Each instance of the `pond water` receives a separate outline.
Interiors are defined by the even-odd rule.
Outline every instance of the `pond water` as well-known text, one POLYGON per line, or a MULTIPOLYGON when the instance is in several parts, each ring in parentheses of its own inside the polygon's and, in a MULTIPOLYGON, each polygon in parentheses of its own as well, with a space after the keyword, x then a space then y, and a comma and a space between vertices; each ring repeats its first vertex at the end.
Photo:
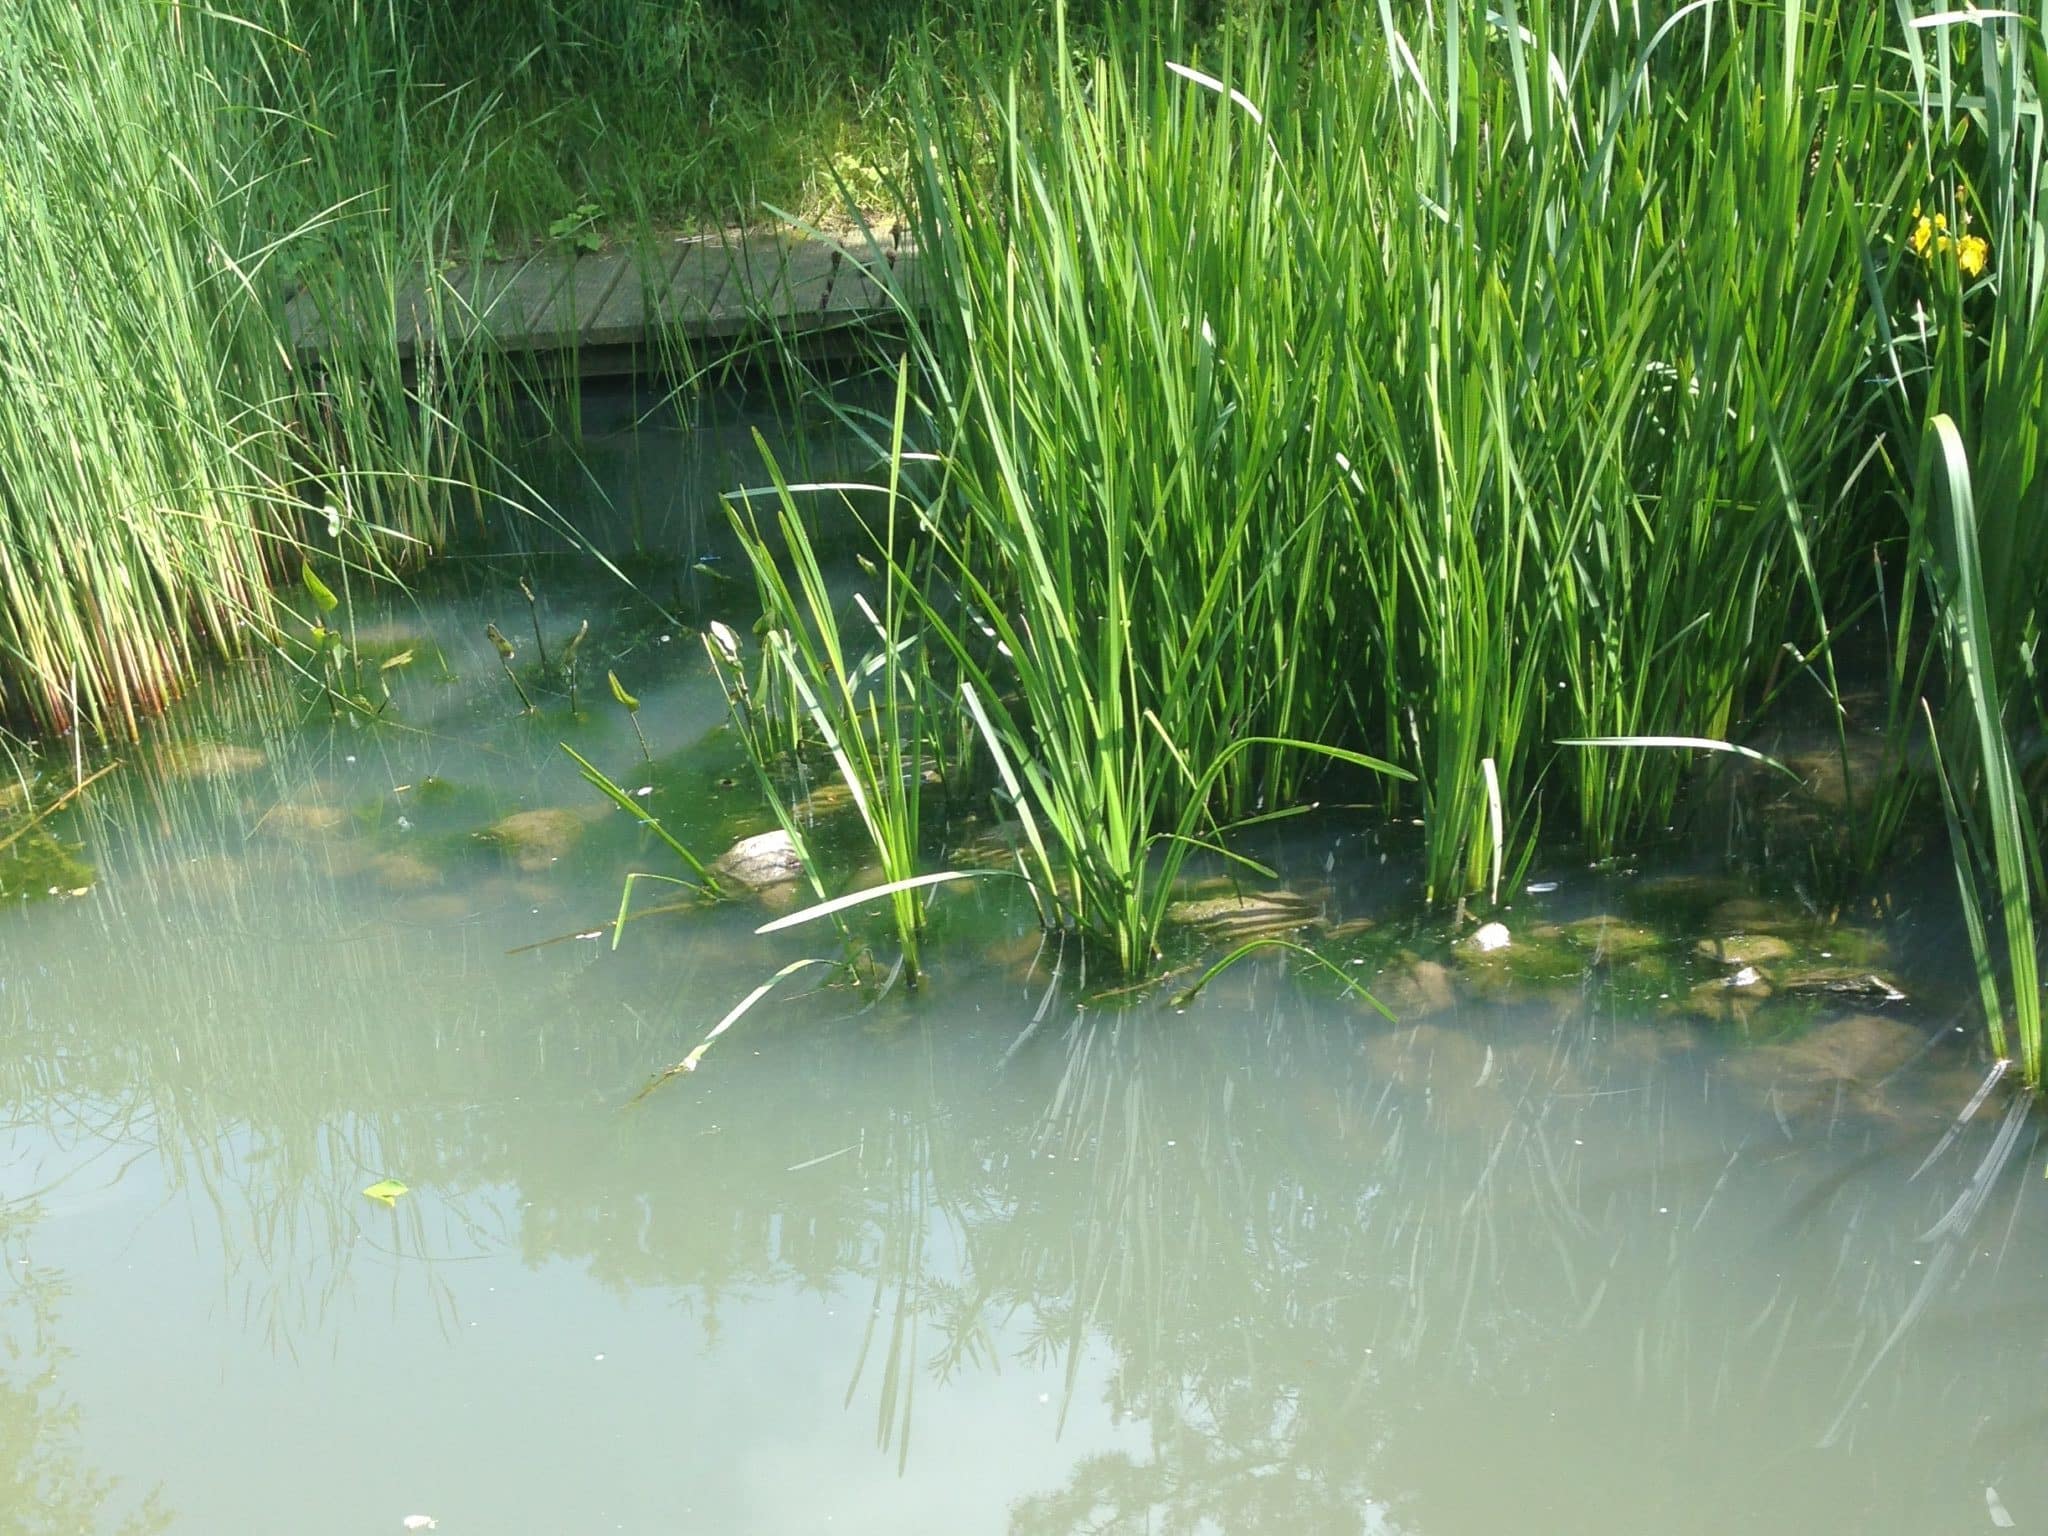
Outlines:
MULTIPOLYGON (((716 1045, 697 1073, 635 1096, 747 990, 823 939, 755 933, 755 905, 652 916, 603 938, 626 872, 669 867, 557 749, 569 739, 705 852, 764 825, 695 637, 610 577, 540 549, 451 560, 411 599, 356 609, 365 656, 401 656, 384 721, 352 725, 275 665, 211 682, 63 820, 81 882, 0 917, 0 1532, 400 1532, 416 1516, 452 1532, 1910 1532, 2048 1528, 2042 1297, 2048 1244, 2035 1124, 1997 1092, 1960 1123, 1986 1065, 1946 1003, 1955 929, 1907 906, 1887 930, 1831 936, 1705 878, 1560 876, 1509 915, 1546 985, 1401 929, 1399 868, 1360 827, 1322 824, 1282 847, 1324 953, 1383 993, 1394 1024, 1292 963, 1248 962, 1182 1009, 1169 992, 1107 997, 1001 900, 941 898, 928 985, 916 998, 791 983, 716 1045), (1899 982, 1907 1000, 1820 984, 1752 1004, 1694 940, 1744 934, 1899 982), (482 627, 532 642, 519 575, 532 580, 551 645, 591 619, 582 722, 556 688, 521 716, 482 627), (607 667, 641 698, 647 755, 602 680, 607 667)), ((715 490, 748 476, 739 416, 701 437, 594 433, 595 484, 647 542, 716 552, 715 490)), ((646 590, 741 610, 712 568, 665 571, 646 590)))

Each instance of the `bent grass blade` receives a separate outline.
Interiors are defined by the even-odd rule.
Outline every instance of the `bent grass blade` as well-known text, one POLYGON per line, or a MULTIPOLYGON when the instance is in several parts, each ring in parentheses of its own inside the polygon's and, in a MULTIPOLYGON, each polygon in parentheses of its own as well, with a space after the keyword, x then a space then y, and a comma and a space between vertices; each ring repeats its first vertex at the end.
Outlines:
POLYGON ((715 1041, 733 1026, 785 979, 807 968, 820 966, 837 969, 837 962, 808 956, 787 964, 750 992, 713 1027, 699 1044, 681 1061, 661 1072, 640 1091, 631 1102, 637 1104, 675 1076, 695 1071, 701 1059, 715 1041))
POLYGON ((1804 787, 1805 781, 1793 770, 1781 761, 1755 749, 1716 738, 1676 735, 1628 735, 1606 737, 1560 738, 1554 743, 1559 746, 1587 748, 1652 749, 1692 750, 1734 755, 1759 764, 1783 775, 1804 787))
POLYGON ((1357 996, 1391 1023, 1398 1023, 1396 1016, 1366 989, 1323 956, 1297 942, 1278 937, 1268 936, 1248 940, 1211 965, 1191 984, 1173 998, 1171 1006, 1178 1008, 1186 1007, 1212 982, 1254 953, 1267 949, 1278 949, 1290 952, 1327 971, 1336 978, 1346 992, 1357 996))
POLYGON ((952 882, 986 878, 1012 878, 1006 870, 966 870, 932 873, 885 882, 843 895, 779 917, 761 925, 754 930, 757 936, 779 932, 831 916, 871 901, 891 897, 900 893, 952 882))
POLYGON ((576 762, 586 780, 658 837, 700 878, 705 889, 713 894, 721 894, 721 888, 709 869, 663 826, 661 822, 627 792, 565 742, 560 748, 576 762))

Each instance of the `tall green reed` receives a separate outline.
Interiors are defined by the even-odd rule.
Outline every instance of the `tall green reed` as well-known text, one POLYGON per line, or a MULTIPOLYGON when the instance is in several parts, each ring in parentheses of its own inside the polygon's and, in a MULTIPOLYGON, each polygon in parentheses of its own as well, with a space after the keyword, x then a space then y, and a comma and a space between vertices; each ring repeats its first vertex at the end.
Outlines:
MULTIPOLYGON (((1301 466, 1329 452, 1325 403, 1298 265, 1289 260, 1288 170, 1257 118, 1134 42, 1093 63, 1074 64, 1061 37, 1036 60, 1031 96, 1019 76, 988 82, 968 113, 933 91, 911 105, 921 298, 909 317, 926 384, 925 425, 944 468, 924 522, 950 595, 925 611, 955 661, 1030 828, 1047 910, 1104 939, 1128 970, 1148 965, 1174 873, 1192 846, 1213 846, 1226 823, 1290 806, 1315 738, 1338 713, 1347 678, 1324 645, 1334 613, 1328 489, 1301 466)), ((1278 61, 1262 55, 1248 64, 1261 79, 1278 61)))
POLYGON ((137 714, 170 696, 199 644, 232 648, 245 615, 259 608, 291 470, 278 425, 252 402, 271 390, 238 391, 233 381, 252 377, 274 386, 278 364, 255 283, 229 144, 201 40, 179 25, 179 12, 155 6, 84 7, 28 0, 0 20, 0 409, 0 711, 61 731, 85 719, 132 734, 137 714))
POLYGON ((372 165, 335 159, 318 112, 348 90, 330 78, 304 78, 306 51, 284 26, 288 9, 243 18, 138 0, 88 7, 29 0, 0 19, 0 288, 0 578, 0 714, 59 731, 80 723, 125 735, 174 691, 200 653, 236 651, 250 635, 287 645, 269 584, 315 550, 349 568, 387 574, 446 541, 460 490, 475 506, 520 495, 494 462, 488 430, 504 406, 498 372, 480 351, 460 358, 405 331, 462 336, 461 318, 407 310, 409 295, 434 303, 453 216, 436 187, 391 188, 372 165), (310 317, 320 335, 317 359, 300 347, 310 317))
POLYGON ((2014 1058, 2030 1088, 2042 1083, 2039 903, 2045 891, 2041 848, 2048 835, 2048 764, 2027 761, 2020 744, 2048 724, 2048 685, 2038 661, 2048 579, 2048 434, 2048 131, 2043 127, 2040 82, 2048 65, 2048 9, 2034 15, 1939 12, 1923 18, 1902 0, 1897 9, 1915 113, 1914 204, 1897 219, 1880 291, 1889 299, 1886 357, 1901 434, 1917 432, 1922 445, 1907 501, 1907 579, 1892 669, 1893 695, 1908 707, 1932 670, 1946 686, 1939 717, 1923 704, 1935 742, 1935 765, 1990 1042, 2000 1058, 2014 1058), (1927 656, 1912 618, 1915 589, 1924 585, 1931 611, 1927 656))
POLYGON ((705 635, 706 649, 775 816, 795 846, 823 903, 837 913, 818 852, 775 771, 780 759, 799 769, 807 754, 822 753, 832 765, 880 866, 906 979, 916 984, 928 881, 919 881, 926 780, 942 759, 933 742, 926 701, 930 685, 898 540, 907 516, 903 501, 903 452, 908 372, 898 374, 884 485, 834 485, 851 513, 853 492, 874 492, 882 505, 870 535, 880 557, 880 611, 861 593, 853 594, 851 634, 842 629, 841 604, 814 551, 796 495, 826 488, 791 484, 758 431, 755 442, 772 483, 780 548, 766 536, 746 495, 733 508, 732 522, 753 570, 764 617, 761 685, 747 689, 736 634, 720 626, 705 635))
MULTIPOLYGON (((2012 746, 2016 731, 2007 711, 1994 650, 1996 627, 1971 469, 1959 427, 1949 417, 1935 415, 1923 451, 1922 484, 1940 483, 1944 537, 1922 564, 1940 619, 1940 639, 1951 676, 1961 695, 1951 706, 1957 751, 1944 754, 1937 740, 1936 761, 1964 916, 1990 1042, 2000 1059, 2016 1056, 2026 1086, 2042 1086, 2044 1002, 2035 906, 2048 894, 2048 876, 2044 876, 2040 806, 2029 816, 2012 746), (1982 888, 1988 884, 1996 900, 1986 903, 1982 888), (1987 905, 1996 916, 1996 927, 1986 922, 1987 905)), ((1929 729, 1941 733, 1929 708, 1929 729)))
POLYGON ((1348 43, 1358 90, 1333 92, 1323 105, 1317 185, 1344 340, 1342 392, 1360 403, 1348 496, 1380 631, 1399 638, 1382 653, 1376 704, 1417 755, 1424 781, 1428 886, 1440 898, 1480 887, 1491 807, 1481 763, 1490 759, 1526 834, 1546 800, 1565 811, 1596 855, 1668 817, 1684 766, 1673 754, 1578 755, 1546 796, 1547 740, 1650 729, 1722 737, 1756 701, 1785 639, 1825 655, 1843 501, 1834 479, 1879 401, 1863 382, 1872 346, 1857 261, 1870 222, 1869 189, 1896 176, 1874 86, 1881 30, 1852 10, 1685 8, 1655 28, 1599 6, 1542 7, 1505 24, 1456 5, 1405 31, 1383 9, 1378 33, 1348 43))
MULTIPOLYGON (((1548 817, 1603 855, 1670 818, 1688 763, 1679 754, 1555 755, 1550 742, 1631 734, 1738 735, 1790 677, 1830 709, 1840 692, 1835 613, 1852 599, 1887 495, 1885 324, 1866 274, 1912 179, 1903 67, 1882 13, 1850 5, 1726 7, 1702 1, 1655 21, 1587 2, 1501 15, 1457 4, 1414 15, 1358 5, 1235 32, 1189 63, 1132 34, 1077 63, 1062 35, 1025 69, 987 80, 965 113, 932 81, 910 110, 922 312, 908 301, 928 433, 946 460, 946 507, 934 524, 960 585, 1010 659, 990 670, 987 645, 964 647, 1029 728, 1030 765, 1089 836, 1090 884, 1103 893, 1131 886, 1139 830, 1171 821, 1197 777, 1176 769, 1261 732, 1391 752, 1418 774, 1428 894, 1443 902, 1492 888, 1548 817)), ((1219 816, 1278 809, 1302 793, 1312 760, 1294 751, 1247 748, 1212 787, 1219 816)))

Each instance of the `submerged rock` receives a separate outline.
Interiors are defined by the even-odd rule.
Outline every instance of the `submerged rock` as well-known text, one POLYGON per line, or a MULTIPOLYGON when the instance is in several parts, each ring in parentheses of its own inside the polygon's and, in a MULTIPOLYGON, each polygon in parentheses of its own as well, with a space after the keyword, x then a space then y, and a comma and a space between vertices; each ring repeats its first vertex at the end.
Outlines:
POLYGON ((1595 914, 1557 926, 1555 933, 1573 946, 1589 952, 1595 961, 1609 963, 1630 961, 1662 949, 1666 944, 1665 936, 1648 926, 1605 914, 1595 914))
POLYGON ((1462 1131, 1498 1131, 1514 1113, 1503 1091, 1504 1058, 1494 1045, 1456 1027, 1425 1022, 1374 1036, 1363 1046, 1366 1060, 1377 1074, 1420 1096, 1419 1106, 1435 1124, 1462 1131))
POLYGON ((1843 743, 1831 743, 1827 748, 1785 754, 1782 760, 1803 781, 1807 794, 1821 811, 1866 810, 1879 786, 1898 771, 1894 747, 1882 736, 1856 734, 1843 743))
POLYGON ((828 817, 853 808, 855 799, 843 780, 831 779, 817 784, 795 807, 798 818, 808 823, 823 817, 828 817))
POLYGON ((720 886, 754 892, 765 892, 797 881, 803 874, 802 861, 789 834, 780 828, 740 840, 708 867, 720 886))
POLYGON ((541 808, 517 813, 502 818, 477 834, 479 838, 495 845, 523 872, 536 873, 548 868, 580 842, 584 831, 584 821, 573 812, 558 808, 541 808))
POLYGON ((1531 930, 1511 936, 1502 924, 1489 924, 1452 947, 1459 974, 1471 991, 1494 1002, 1528 1002, 1559 993, 1567 983, 1575 985, 1587 974, 1591 960, 1558 931, 1531 930), (1488 934, 1488 928, 1499 929, 1497 934, 1488 934))
POLYGON ((1900 1019, 1858 1012, 1819 1025, 1793 1038, 1759 1046, 1731 1058, 1727 1070, 1734 1079, 1768 1092, 1777 1108, 1794 1112, 1836 1105, 1845 1093, 1849 1103, 1866 1112, 1888 1112, 1882 1093, 1883 1083, 1928 1042, 1923 1031, 1900 1019))
POLYGON ((1718 1022, 1747 1022, 1756 1006, 1773 996, 1774 989, 1769 980, 1754 966, 1743 966, 1726 976, 1700 982, 1686 995, 1685 1010, 1694 1016, 1718 1022))
POLYGON ((17 837, 10 846, 0 852, 0 897, 33 899, 84 895, 96 881, 96 869, 82 858, 83 846, 62 842, 45 827, 38 826, 17 837))
POLYGON ((1629 883, 1626 900, 1631 907, 1648 905, 1670 914, 1701 913, 1720 903, 1742 899, 1745 893, 1741 883, 1723 873, 1675 872, 1642 877, 1629 883))
POLYGON ((1437 961, 1404 955, 1403 960, 1375 977, 1367 988, 1377 1000, 1403 1022, 1449 1012, 1455 1005, 1456 998, 1451 971, 1437 961))
POLYGON ((1027 847, 1024 829, 1020 820, 1004 819, 947 849, 946 859, 949 866, 955 868, 1014 868, 1019 850, 1027 847))
POLYGON ((338 807, 316 802, 282 801, 265 810, 259 818, 258 830, 268 837, 291 841, 332 837, 342 829, 348 820, 347 813, 338 807))
POLYGON ((1822 995, 1867 1006, 1874 1006, 1902 1002, 1907 995, 1881 975, 1858 968, 1816 964, 1783 970, 1779 983, 1786 992, 1822 995))
POLYGON ((1762 1048, 1754 1054, 1787 1071, 1804 1073, 1828 1081, 1869 1081, 1898 1069, 1926 1041, 1922 1031, 1901 1019, 1859 1012, 1819 1025, 1795 1039, 1762 1048))
POLYGON ((1813 920, 1810 914, 1796 906, 1775 902, 1753 895, 1740 895, 1721 901, 1706 916, 1704 927, 1713 933, 1781 934, 1808 926, 1813 920))
POLYGON ((390 914, 396 920, 415 926, 431 928, 453 925, 470 919, 477 914, 476 904, 467 896, 454 892, 439 891, 406 897, 394 905, 390 914))
POLYGON ((269 760, 264 752, 247 746, 197 740, 165 740, 156 744, 151 756, 160 770, 168 777, 196 780, 211 780, 238 776, 262 768, 269 760))
POLYGON ((442 872, 428 861, 413 852, 391 851, 376 855, 369 862, 369 868, 380 884, 387 890, 404 893, 427 890, 442 884, 442 872))
POLYGON ((1724 938, 1707 938, 1699 940, 1695 947, 1697 953, 1704 958, 1734 967, 1768 965, 1791 958, 1796 951, 1789 941, 1777 935, 1754 933, 1733 933, 1724 938))
POLYGON ((1284 889, 1269 891, 1239 891, 1178 901, 1167 907, 1167 918, 1175 924, 1199 930, 1212 938, 1239 941, 1294 932, 1317 923, 1321 917, 1321 902, 1294 891, 1284 889))
POLYGON ((1718 987, 1758 996, 1780 993, 1827 997, 1864 1006, 1876 1006, 1903 1001, 1906 994, 1871 967, 1884 954, 1881 940, 1854 930, 1826 930, 1806 948, 1778 934, 1735 933, 1721 939, 1702 939, 1694 950, 1703 959, 1719 963, 1731 973, 1717 980, 1704 983, 1698 992, 1718 987))

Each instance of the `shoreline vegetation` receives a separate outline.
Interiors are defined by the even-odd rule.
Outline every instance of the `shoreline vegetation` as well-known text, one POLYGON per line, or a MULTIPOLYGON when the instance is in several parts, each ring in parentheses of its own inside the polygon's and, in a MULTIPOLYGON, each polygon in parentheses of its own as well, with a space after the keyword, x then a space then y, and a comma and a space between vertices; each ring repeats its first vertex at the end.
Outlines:
POLYGON ((2048 11, 1697 0, 1646 18, 1585 0, 1515 11, 1334 1, 1291 9, 1073 6, 520 0, 473 29, 401 0, 219 14, 155 0, 23 0, 0 25, 0 713, 31 728, 130 737, 204 656, 268 644, 325 676, 328 619, 354 582, 400 576, 480 515, 554 515, 501 467, 497 432, 523 387, 480 353, 402 363, 385 320, 410 275, 497 249, 629 242, 666 223, 739 214, 860 228, 859 208, 892 208, 918 245, 921 295, 871 347, 886 406, 816 394, 874 453, 869 481, 811 485, 773 461, 729 502, 764 620, 710 624, 704 641, 771 804, 850 949, 858 891, 808 857, 785 806, 791 767, 842 783, 883 876, 873 886, 911 983, 929 892, 976 874, 942 862, 944 816, 995 797, 1015 831, 1002 877, 1024 881, 1040 916, 1135 976, 1155 966, 1185 859, 1267 876, 1234 839, 1328 798, 1415 822, 1427 902, 1479 917, 1515 888, 1540 844, 1608 861, 1671 825, 1705 766, 1757 768, 1813 808, 1807 879, 1848 903, 1931 827, 1951 848, 1994 1053, 2039 1085, 2048 705, 2039 641, 2048 601, 2048 126, 2048 11), (854 519, 870 538, 858 600, 841 603, 809 542, 822 516, 854 519), (1780 710, 1833 721, 1824 770, 1795 770, 1749 745, 1780 710), (305 377, 284 338, 283 300, 303 289, 330 319, 323 372, 305 377))

